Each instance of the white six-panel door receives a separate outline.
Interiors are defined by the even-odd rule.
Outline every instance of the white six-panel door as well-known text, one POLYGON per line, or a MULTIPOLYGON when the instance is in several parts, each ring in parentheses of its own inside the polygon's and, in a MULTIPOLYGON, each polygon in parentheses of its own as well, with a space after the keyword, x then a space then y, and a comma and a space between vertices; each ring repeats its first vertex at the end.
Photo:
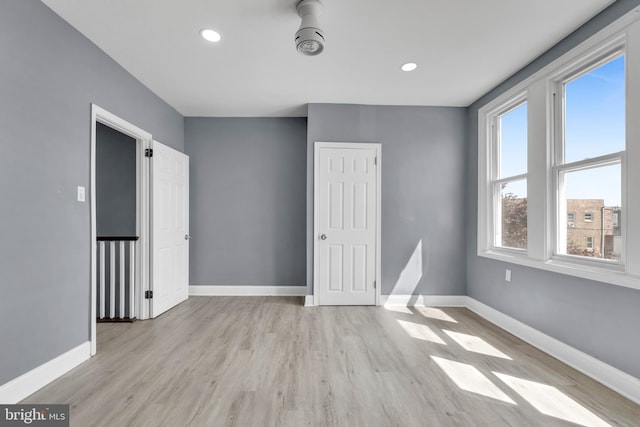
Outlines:
POLYGON ((378 236, 378 169, 376 159, 379 149, 379 144, 356 144, 316 143, 315 176, 315 237, 314 296, 317 305, 376 305, 376 295, 378 236))
POLYGON ((188 298, 189 228, 189 161, 188 156, 153 140, 153 155, 151 165, 152 206, 151 279, 153 295, 151 302, 151 317, 156 317, 188 298))

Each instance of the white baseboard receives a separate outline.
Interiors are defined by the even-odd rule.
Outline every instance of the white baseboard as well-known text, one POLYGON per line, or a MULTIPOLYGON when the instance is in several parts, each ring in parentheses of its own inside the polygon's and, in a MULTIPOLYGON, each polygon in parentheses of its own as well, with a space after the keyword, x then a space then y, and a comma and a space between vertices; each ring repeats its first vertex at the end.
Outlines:
POLYGON ((189 296, 306 296, 306 286, 189 286, 189 296))
POLYGON ((460 295, 381 295, 381 305, 385 306, 429 306, 452 307, 467 307, 467 297, 460 295))
MULTIPOLYGON (((466 307, 466 296, 448 296, 404 295, 380 295, 380 306, 429 306, 452 307, 466 307)), ((313 295, 306 295, 304 307, 315 306, 313 295)))
POLYGON ((86 342, 12 380, 0 386, 0 404, 15 404, 27 397, 80 364, 90 358, 90 342, 86 342))
POLYGON ((466 297, 467 301, 466 307, 482 317, 546 353, 552 356, 640 405, 640 379, 634 377, 585 353, 535 329, 509 316, 470 297, 466 297))

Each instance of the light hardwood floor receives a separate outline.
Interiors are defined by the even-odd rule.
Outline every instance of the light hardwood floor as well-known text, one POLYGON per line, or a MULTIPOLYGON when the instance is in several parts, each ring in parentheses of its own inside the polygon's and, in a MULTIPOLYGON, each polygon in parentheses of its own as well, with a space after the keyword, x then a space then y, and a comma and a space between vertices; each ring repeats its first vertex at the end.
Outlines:
POLYGON ((26 399, 24 403, 67 403, 71 405, 71 426, 87 426, 400 426, 640 426, 640 407, 603 386, 500 329, 464 308, 447 308, 319 307, 304 308, 300 298, 270 297, 194 297, 155 320, 125 324, 98 324, 98 355, 26 399))

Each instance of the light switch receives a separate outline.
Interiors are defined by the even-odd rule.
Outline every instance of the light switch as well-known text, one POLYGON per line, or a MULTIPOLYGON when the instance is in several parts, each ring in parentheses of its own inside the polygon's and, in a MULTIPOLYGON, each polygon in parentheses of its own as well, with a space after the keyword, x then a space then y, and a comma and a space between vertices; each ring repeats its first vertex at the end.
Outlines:
POLYGON ((510 282, 511 282, 511 271, 510 269, 506 269, 505 274, 505 281, 510 282))
POLYGON ((86 198, 85 191, 85 187, 83 186, 78 186, 77 189, 77 201, 81 202, 85 202, 86 198))

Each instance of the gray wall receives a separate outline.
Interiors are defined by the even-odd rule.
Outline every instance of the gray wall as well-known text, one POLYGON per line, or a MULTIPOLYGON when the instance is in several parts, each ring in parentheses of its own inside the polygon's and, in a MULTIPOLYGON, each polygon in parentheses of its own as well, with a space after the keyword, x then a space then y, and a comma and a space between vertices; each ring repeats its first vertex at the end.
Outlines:
POLYGON ((340 105, 333 104, 310 104, 308 112, 307 157, 308 178, 307 189, 307 294, 313 293, 313 142, 377 142, 382 144, 382 216, 381 220, 382 270, 381 294, 464 295, 466 278, 464 258, 465 238, 465 108, 340 105), (415 252, 422 265, 422 277, 402 273, 415 252), (422 250, 415 250, 421 241, 422 250))
POLYGON ((89 188, 90 150, 90 106, 92 102, 152 133, 156 138, 182 151, 183 145, 183 118, 130 75, 120 66, 38 0, 0 1, 0 339, 0 385, 87 341, 90 327, 90 203, 76 202, 76 186, 89 188))
POLYGON ((640 1, 619 0, 552 49, 475 103, 468 109, 467 124, 468 129, 467 148, 468 175, 467 196, 467 289, 468 295, 586 353, 640 379, 640 343, 637 339, 640 322, 640 291, 596 282, 481 258, 476 255, 477 237, 477 219, 478 109, 483 105, 552 61, 629 10, 639 5, 640 1), (512 268, 512 283, 504 282, 505 268, 512 268))
POLYGON ((120 132, 97 122, 96 131, 96 226, 98 236, 136 236, 136 140, 120 132))
POLYGON ((190 285, 282 285, 305 286, 305 248, 306 211, 305 202, 306 180, 306 118, 185 118, 185 151, 190 157, 190 228, 191 234, 190 285))

